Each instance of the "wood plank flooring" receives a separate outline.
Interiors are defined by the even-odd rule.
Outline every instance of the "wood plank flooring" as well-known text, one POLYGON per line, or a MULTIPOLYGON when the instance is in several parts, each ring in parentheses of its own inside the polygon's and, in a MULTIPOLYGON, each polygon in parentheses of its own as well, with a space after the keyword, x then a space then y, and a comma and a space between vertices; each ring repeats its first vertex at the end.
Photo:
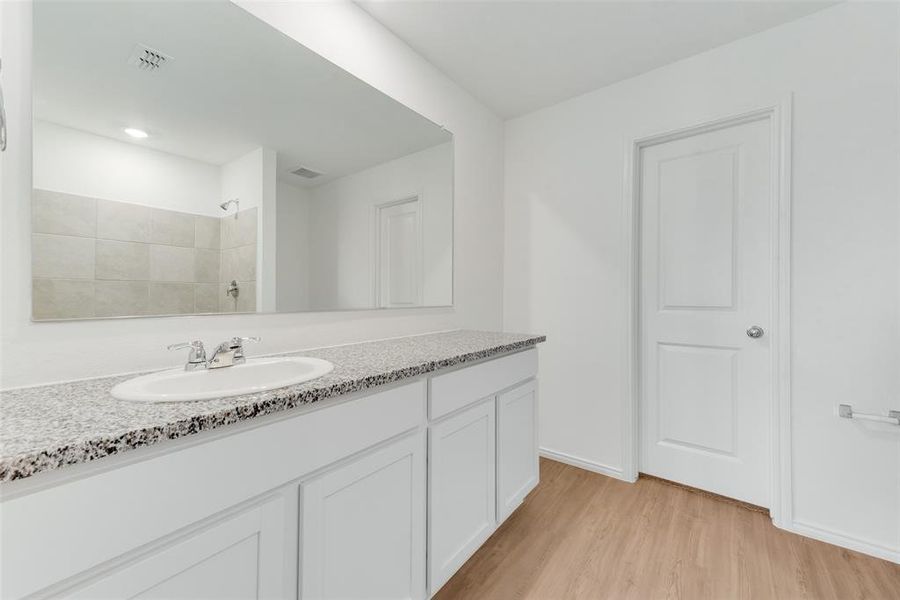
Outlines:
POLYGON ((747 598, 900 600, 900 565, 792 534, 775 528, 765 513, 649 478, 631 484, 541 458, 541 482, 524 503, 494 535, 435 596, 436 600, 541 600, 627 598, 644 600, 659 598, 716 599, 747 598))

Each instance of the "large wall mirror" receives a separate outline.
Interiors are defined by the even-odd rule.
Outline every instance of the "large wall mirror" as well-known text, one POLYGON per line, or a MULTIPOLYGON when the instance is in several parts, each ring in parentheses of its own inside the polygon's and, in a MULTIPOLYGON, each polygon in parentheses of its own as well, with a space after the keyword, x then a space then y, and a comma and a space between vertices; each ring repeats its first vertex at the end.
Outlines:
POLYGON ((364 83, 227 1, 113 2, 35 2, 34 7, 34 130, 32 224, 33 319, 44 320, 208 313, 317 311, 451 305, 452 301, 453 144, 450 133, 364 83))

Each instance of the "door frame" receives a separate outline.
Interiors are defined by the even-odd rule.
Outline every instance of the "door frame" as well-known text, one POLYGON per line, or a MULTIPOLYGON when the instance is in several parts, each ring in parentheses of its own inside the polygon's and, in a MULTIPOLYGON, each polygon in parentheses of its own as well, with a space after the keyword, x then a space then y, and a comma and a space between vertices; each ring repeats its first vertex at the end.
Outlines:
POLYGON ((770 256, 773 266, 772 273, 771 338, 773 375, 770 414, 770 515, 776 525, 783 527, 792 522, 791 441, 790 287, 791 211, 791 122, 792 98, 790 94, 774 102, 750 110, 736 111, 707 120, 680 125, 667 130, 629 137, 625 141, 623 223, 623 239, 626 246, 624 271, 626 275, 625 308, 626 315, 623 414, 625 424, 623 438, 623 478, 632 482, 637 480, 640 461, 641 345, 640 340, 641 220, 640 201, 641 151, 647 147, 750 122, 768 121, 770 125, 772 187, 771 191, 770 256))

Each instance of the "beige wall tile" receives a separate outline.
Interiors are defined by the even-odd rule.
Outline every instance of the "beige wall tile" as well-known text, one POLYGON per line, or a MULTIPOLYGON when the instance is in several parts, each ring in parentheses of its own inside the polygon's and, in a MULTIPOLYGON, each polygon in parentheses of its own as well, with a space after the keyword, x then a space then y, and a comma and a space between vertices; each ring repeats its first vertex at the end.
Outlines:
POLYGON ((94 316, 94 281, 85 280, 43 279, 33 279, 32 298, 32 315, 35 320, 48 319, 89 318, 94 316))
POLYGON ((240 292, 237 303, 237 312, 256 312, 256 289, 255 282, 239 282, 240 292))
POLYGON ((195 270, 194 263, 194 248, 188 248, 158 245, 150 245, 150 280, 155 281, 184 282, 193 282, 195 270))
POLYGON ((88 237, 93 237, 96 232, 97 212, 95 199, 86 197, 44 190, 34 189, 32 197, 32 232, 57 234, 88 237))
POLYGON ((103 240, 96 240, 96 280, 148 280, 150 273, 149 245, 139 243, 103 240))
POLYGON ((94 288, 94 294, 95 316, 100 317, 147 315, 149 310, 149 283, 145 281, 97 281, 94 288))
POLYGON ((226 249, 251 244, 256 244, 257 238, 257 232, 258 220, 256 207, 238 212, 237 216, 231 215, 222 218, 220 222, 221 224, 221 248, 226 249))
POLYGON ((217 283, 199 283, 194 285, 194 312, 199 313, 213 313, 219 311, 219 301, 220 285, 217 283))
POLYGON ((97 237, 101 239, 142 242, 150 242, 151 211, 149 207, 133 204, 103 200, 97 200, 97 237))
POLYGON ((155 315, 182 314, 189 314, 194 312, 194 285, 189 283, 170 283, 150 282, 149 287, 150 296, 149 307, 149 313, 155 315))
POLYGON ((221 265, 220 276, 222 281, 229 281, 233 279, 240 281, 252 281, 256 279, 255 275, 256 271, 256 245, 251 245, 230 249, 222 250, 221 255, 221 265))
POLYGON ((95 255, 94 240, 90 238, 34 233, 32 237, 32 276, 40 278, 79 279, 94 279, 94 261, 95 255))
POLYGON ((155 244, 160 244, 187 247, 194 247, 194 241, 195 215, 159 209, 151 209, 151 234, 150 241, 155 244))
POLYGON ((195 234, 194 246, 198 248, 219 249, 221 245, 221 221, 219 218, 196 215, 194 218, 195 234))
POLYGON ((256 278, 256 253, 257 249, 256 245, 239 246, 236 250, 237 261, 236 264, 236 278, 240 281, 254 281, 256 278))
POLYGON ((224 281, 226 282, 236 278, 235 274, 237 255, 236 251, 233 249, 224 249, 220 251, 220 281, 224 281))
POLYGON ((235 241, 237 233, 238 222, 234 216, 230 215, 220 219, 220 248, 223 249, 233 248, 235 245, 235 241))
POLYGON ((257 208, 252 208, 239 213, 237 221, 237 237, 235 241, 235 246, 242 246, 250 244, 256 245, 257 239, 257 229, 258 225, 257 212, 257 208))
POLYGON ((219 282, 220 258, 220 252, 217 250, 212 250, 198 248, 194 250, 194 276, 193 281, 200 283, 204 282, 209 283, 214 283, 219 282))

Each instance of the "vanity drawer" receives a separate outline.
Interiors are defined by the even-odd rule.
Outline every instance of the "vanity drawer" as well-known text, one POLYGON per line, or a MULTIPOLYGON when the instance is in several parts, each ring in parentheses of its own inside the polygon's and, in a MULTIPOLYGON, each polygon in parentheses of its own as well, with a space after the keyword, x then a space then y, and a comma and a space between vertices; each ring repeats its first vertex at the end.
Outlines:
POLYGON ((522 381, 537 376, 537 349, 531 349, 438 376, 431 378, 429 400, 429 419, 434 420, 479 400, 495 394, 522 381))

